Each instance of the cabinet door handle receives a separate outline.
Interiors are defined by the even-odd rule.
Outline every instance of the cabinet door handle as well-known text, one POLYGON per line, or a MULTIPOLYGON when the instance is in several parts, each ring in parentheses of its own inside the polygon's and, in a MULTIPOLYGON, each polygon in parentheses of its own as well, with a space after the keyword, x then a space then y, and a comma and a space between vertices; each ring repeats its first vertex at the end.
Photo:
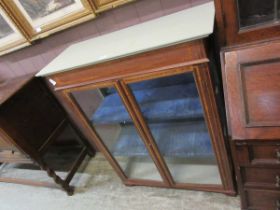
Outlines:
POLYGON ((278 174, 276 177, 276 187, 280 188, 278 187, 280 187, 280 176, 278 174))

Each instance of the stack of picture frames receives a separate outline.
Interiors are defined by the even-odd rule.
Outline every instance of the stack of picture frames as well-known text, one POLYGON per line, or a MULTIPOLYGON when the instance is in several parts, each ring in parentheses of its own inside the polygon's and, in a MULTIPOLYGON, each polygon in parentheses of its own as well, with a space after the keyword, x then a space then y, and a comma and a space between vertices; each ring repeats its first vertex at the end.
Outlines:
POLYGON ((8 53, 28 45, 32 43, 32 41, 46 37, 54 33, 79 24, 95 18, 98 13, 105 11, 136 0, 2 0, 0 3, 0 55, 8 53))

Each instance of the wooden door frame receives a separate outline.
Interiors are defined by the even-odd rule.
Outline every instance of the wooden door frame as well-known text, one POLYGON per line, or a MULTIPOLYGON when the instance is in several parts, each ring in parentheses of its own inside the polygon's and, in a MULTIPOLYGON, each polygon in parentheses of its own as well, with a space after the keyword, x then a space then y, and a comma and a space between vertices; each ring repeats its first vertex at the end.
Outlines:
POLYGON ((229 195, 235 195, 236 193, 235 185, 234 180, 234 170, 232 162, 228 154, 227 155, 227 150, 226 141, 229 141, 229 139, 226 139, 226 135, 224 135, 216 101, 215 96, 214 87, 210 73, 210 69, 208 64, 202 64, 198 65, 194 72, 196 82, 199 93, 204 110, 204 114, 206 122, 212 142, 212 146, 214 150, 218 164, 220 172, 221 178, 223 184, 224 192, 229 195))
POLYGON ((214 94, 212 80, 210 76, 210 70, 208 64, 201 64, 199 65, 186 66, 173 69, 169 69, 159 72, 155 72, 141 76, 132 76, 123 79, 122 85, 128 98, 131 100, 131 103, 135 103, 134 107, 134 112, 138 113, 142 126, 148 129, 144 129, 149 138, 158 154, 163 161, 163 165, 166 166, 166 171, 167 175, 171 176, 172 181, 171 183, 173 188, 185 189, 200 190, 218 192, 223 192, 230 195, 236 195, 233 179, 233 167, 226 152, 227 151, 221 123, 214 94), (192 72, 196 85, 204 111, 204 116, 205 120, 211 140, 212 145, 218 165, 222 183, 222 185, 208 184, 197 184, 175 183, 169 170, 167 165, 164 160, 157 147, 154 139, 137 103, 128 85, 129 84, 154 79, 171 76, 182 74, 192 72))

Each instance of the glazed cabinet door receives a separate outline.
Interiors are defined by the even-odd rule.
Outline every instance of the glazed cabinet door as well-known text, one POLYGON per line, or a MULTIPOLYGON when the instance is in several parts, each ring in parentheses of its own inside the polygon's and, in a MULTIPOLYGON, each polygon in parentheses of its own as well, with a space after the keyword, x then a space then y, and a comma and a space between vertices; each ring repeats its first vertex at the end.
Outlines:
POLYGON ((151 152, 139 125, 125 97, 119 92, 117 83, 111 83, 109 86, 95 87, 89 85, 84 87, 71 89, 68 91, 67 96, 71 103, 75 104, 74 109, 78 108, 80 124, 90 133, 91 139, 101 152, 105 155, 120 177, 126 184, 142 184, 144 185, 148 183, 151 185, 168 185, 168 181, 165 179, 165 175, 158 169, 160 167, 157 159, 151 152))
MULTIPOLYGON (((224 185, 222 178, 226 177, 223 173, 226 166, 221 162, 221 158, 216 150, 222 153, 226 154, 226 150, 223 144, 223 139, 213 135, 212 131, 218 134, 222 132, 221 129, 214 128, 213 125, 217 119, 212 118, 206 113, 208 108, 207 104, 213 102, 207 101, 203 104, 202 100, 208 100, 204 96, 209 94, 202 90, 209 81, 209 77, 201 78, 200 71, 207 72, 208 68, 194 69, 190 68, 184 73, 176 74, 172 71, 168 72, 174 75, 157 74, 140 78, 129 79, 125 82, 127 87, 126 93, 131 99, 137 103, 135 107, 139 111, 140 119, 142 118, 142 127, 147 126, 147 134, 155 144, 156 148, 153 150, 158 152, 164 161, 164 165, 166 165, 174 187, 183 188, 201 189, 213 191, 222 191, 224 185), (198 81, 202 79, 207 81, 198 81)), ((208 90, 212 91, 210 85, 208 90)))
POLYGON ((280 34, 280 27, 279 23, 280 17, 280 0, 220 0, 216 0, 216 6, 222 10, 220 18, 223 18, 224 25, 222 26, 225 30, 226 41, 228 45, 243 43, 278 37, 280 34))

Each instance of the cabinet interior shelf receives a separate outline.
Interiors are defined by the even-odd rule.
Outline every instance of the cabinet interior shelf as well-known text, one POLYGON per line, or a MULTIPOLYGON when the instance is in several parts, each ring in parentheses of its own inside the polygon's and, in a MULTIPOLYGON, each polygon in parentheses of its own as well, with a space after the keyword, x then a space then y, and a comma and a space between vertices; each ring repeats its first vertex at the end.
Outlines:
MULTIPOLYGON (((183 75, 164 78, 157 80, 151 80, 133 84, 130 87, 155 140, 162 155, 168 158, 177 157, 175 158, 200 159, 206 160, 214 158, 210 137, 204 121, 203 109, 201 105, 196 85, 193 78, 192 74, 188 75, 183 75)), ((119 96, 114 89, 105 89, 104 99, 91 118, 93 126, 102 133, 111 128, 115 130, 114 135, 115 141, 110 143, 111 151, 114 155, 131 157, 142 156, 148 156, 148 152, 142 141, 137 133, 130 117, 128 113, 123 105, 119 96)))
MULTIPOLYGON (((163 156, 168 157, 188 158, 203 159, 214 158, 214 154, 212 153, 211 142, 208 133, 207 129, 204 124, 204 122, 199 121, 197 122, 190 122, 168 123, 159 123, 151 124, 150 128, 152 132, 160 151, 163 156), (177 135, 171 135, 175 133, 177 135)), ((148 156, 147 150, 139 136, 135 132, 134 126, 130 125, 122 126, 122 127, 117 139, 112 146, 112 153, 117 156, 126 156, 130 157, 137 156, 148 156)))

